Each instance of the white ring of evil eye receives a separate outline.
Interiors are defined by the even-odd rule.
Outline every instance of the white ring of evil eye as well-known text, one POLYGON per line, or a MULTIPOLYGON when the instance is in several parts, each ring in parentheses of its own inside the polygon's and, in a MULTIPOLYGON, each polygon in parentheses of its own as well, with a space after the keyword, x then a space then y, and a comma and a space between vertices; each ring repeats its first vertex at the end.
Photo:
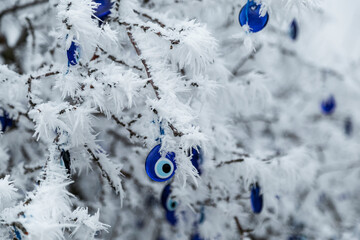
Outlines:
POLYGON ((174 171, 174 165, 169 159, 165 158, 160 158, 156 163, 154 169, 156 176, 162 179, 168 178, 174 171), (170 170, 167 173, 163 171, 163 167, 166 163, 167 164, 170 166, 170 170))
POLYGON ((174 211, 177 207, 179 203, 178 202, 176 199, 169 197, 166 203, 167 210, 170 211, 174 211))

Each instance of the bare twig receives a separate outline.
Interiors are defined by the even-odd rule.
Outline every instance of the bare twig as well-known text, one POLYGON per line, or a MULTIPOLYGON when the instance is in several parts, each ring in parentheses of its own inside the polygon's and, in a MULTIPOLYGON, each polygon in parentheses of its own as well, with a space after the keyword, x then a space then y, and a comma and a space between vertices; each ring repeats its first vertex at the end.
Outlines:
MULTIPOLYGON (((141 61, 144 66, 146 73, 148 77, 149 78, 148 83, 150 83, 153 89, 158 100, 160 100, 161 99, 158 91, 159 89, 155 84, 152 78, 152 76, 147 63, 145 59, 141 56, 141 51, 136 42, 131 32, 131 27, 128 27, 127 29, 127 33, 130 40, 137 54, 141 60, 141 61)), ((174 135, 180 137, 184 135, 182 132, 181 132, 170 123, 168 121, 168 125, 172 131, 174 135)), ((153 109, 153 111, 157 116, 158 114, 158 113, 156 109, 153 109)))
POLYGON ((40 4, 48 2, 48 0, 34 0, 36 1, 26 3, 22 5, 15 5, 0 12, 0 18, 1 18, 5 15, 12 12, 16 12, 15 11, 30 7, 40 4))
POLYGON ((217 166, 216 164, 216 168, 222 167, 223 165, 227 165, 235 163, 239 163, 244 161, 244 159, 236 159, 234 160, 226 161, 218 164, 217 166))
POLYGON ((135 13, 144 17, 148 19, 152 22, 157 24, 161 27, 164 28, 167 26, 159 20, 159 19, 151 17, 151 16, 145 13, 141 13, 138 11, 134 9, 133 8, 134 13, 135 13))

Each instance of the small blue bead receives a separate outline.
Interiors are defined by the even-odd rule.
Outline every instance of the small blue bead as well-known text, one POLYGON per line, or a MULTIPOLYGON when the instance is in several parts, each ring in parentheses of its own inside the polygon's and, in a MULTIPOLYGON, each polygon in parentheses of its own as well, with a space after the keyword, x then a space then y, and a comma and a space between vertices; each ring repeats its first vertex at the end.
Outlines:
POLYGON ((192 148, 192 157, 191 161, 193 165, 197 170, 200 176, 202 173, 202 171, 200 167, 203 162, 203 154, 200 148, 199 147, 197 151, 195 148, 192 148))
POLYGON ((239 14, 239 21, 241 26, 248 24, 250 29, 248 30, 251 32, 258 32, 262 30, 267 24, 269 19, 269 15, 267 12, 264 16, 260 16, 260 14, 261 4, 258 4, 253 1, 249 1, 246 5, 244 5, 239 14))
POLYGON ((174 174, 176 170, 175 155, 175 153, 171 152, 167 153, 165 158, 162 158, 160 152, 161 145, 159 144, 152 149, 148 155, 146 159, 145 165, 145 169, 148 176, 153 180, 159 182, 163 182, 168 180, 171 179, 174 174))
POLYGON ((263 205, 263 197, 261 193, 260 195, 260 187, 257 182, 256 184, 251 187, 251 202, 252 208, 254 213, 257 214, 261 213, 263 205))
POLYGON ((95 2, 99 4, 101 4, 97 7, 94 15, 103 21, 104 21, 107 16, 111 14, 112 3, 111 0, 92 0, 95 2))
POLYGON ((336 107, 336 103, 335 99, 333 95, 332 94, 329 98, 322 101, 321 106, 322 111, 325 115, 329 115, 333 113, 336 107))
POLYGON ((298 25, 296 20, 294 19, 291 24, 290 27, 290 29, 289 34, 291 39, 295 41, 297 39, 298 33, 298 25))
POLYGON ((67 55, 68 61, 70 65, 74 65, 78 64, 78 61, 80 57, 80 49, 78 44, 73 41, 72 40, 70 47, 67 51, 67 55))

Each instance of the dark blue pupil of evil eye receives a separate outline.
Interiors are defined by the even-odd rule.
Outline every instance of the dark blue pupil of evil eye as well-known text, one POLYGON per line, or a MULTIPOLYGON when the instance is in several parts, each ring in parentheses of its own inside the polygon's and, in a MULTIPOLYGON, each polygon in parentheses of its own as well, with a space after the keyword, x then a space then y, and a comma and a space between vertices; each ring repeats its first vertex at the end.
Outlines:
POLYGON ((248 24, 250 29, 249 30, 250 32, 254 32, 254 33, 262 30, 267 24, 269 18, 269 14, 267 12, 264 16, 260 16, 260 12, 261 6, 252 1, 249 1, 241 10, 239 14, 239 21, 241 26, 248 24))
POLYGON ((260 187, 257 183, 251 187, 251 203, 253 211, 255 214, 259 214, 262 210, 263 204, 263 197, 261 193, 260 195, 260 187))
POLYGON ((146 159, 145 165, 145 169, 148 175, 152 180, 160 182, 166 181, 170 179, 174 174, 176 169, 175 156, 176 155, 172 152, 168 152, 165 157, 161 155, 159 151, 160 151, 161 145, 159 144, 152 149, 148 155, 146 159))
POLYGON ((165 173, 169 173, 171 169, 171 166, 168 164, 164 164, 162 167, 163 172, 165 173))

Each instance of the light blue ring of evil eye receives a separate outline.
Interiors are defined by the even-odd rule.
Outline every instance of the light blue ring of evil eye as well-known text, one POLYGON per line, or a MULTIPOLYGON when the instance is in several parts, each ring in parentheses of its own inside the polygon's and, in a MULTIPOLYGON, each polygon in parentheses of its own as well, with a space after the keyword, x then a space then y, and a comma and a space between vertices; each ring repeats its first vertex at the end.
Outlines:
POLYGON ((241 26, 248 24, 249 28, 249 31, 255 33, 261 31, 267 25, 269 18, 269 14, 267 13, 263 16, 261 16, 260 10, 261 8, 261 4, 257 4, 257 3, 251 0, 246 4, 243 7, 240 11, 239 16, 239 22, 241 26))
POLYGON ((160 151, 161 145, 159 144, 152 149, 148 155, 146 159, 145 165, 145 169, 148 176, 153 180, 159 182, 163 182, 169 180, 174 174, 176 170, 175 155, 175 153, 171 152, 166 153, 166 154, 165 158, 161 156, 160 151))
POLYGON ((167 211, 175 211, 176 207, 177 209, 178 204, 179 204, 177 200, 170 197, 169 198, 167 201, 166 206, 167 211))
POLYGON ((173 174, 174 170, 174 166, 173 162, 166 158, 161 158, 156 162, 155 167, 155 172, 156 176, 162 179, 166 179, 167 178, 172 174, 173 174), (166 168, 166 171, 163 169, 166 168), (170 165, 170 169, 169 167, 170 165))

